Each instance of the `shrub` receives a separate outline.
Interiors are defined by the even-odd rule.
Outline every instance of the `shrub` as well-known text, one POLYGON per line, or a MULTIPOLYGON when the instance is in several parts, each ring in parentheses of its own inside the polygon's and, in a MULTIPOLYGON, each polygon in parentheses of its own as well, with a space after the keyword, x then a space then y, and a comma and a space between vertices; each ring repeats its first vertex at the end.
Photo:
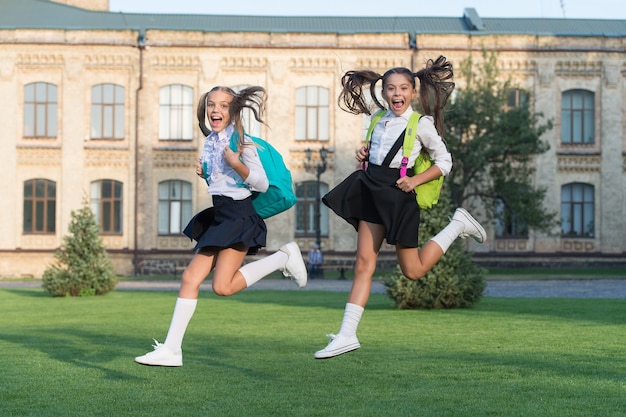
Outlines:
POLYGON ((42 287, 54 296, 78 296, 101 295, 113 290, 118 281, 112 264, 108 258, 99 233, 100 231, 94 215, 85 201, 81 210, 71 212, 71 221, 69 227, 69 234, 63 238, 63 243, 55 255, 56 263, 47 267, 42 278, 42 287))
MULTIPOLYGON (((387 294, 399 309, 443 309, 468 307, 479 301, 486 286, 485 277, 486 271, 473 263, 470 254, 465 252, 463 243, 458 238, 444 256, 424 277, 417 281, 408 280, 403 276, 399 267, 384 280, 387 294)), ((449 223, 450 209, 450 198, 444 187, 438 204, 428 211, 422 209, 419 236, 420 247, 429 239, 444 228, 449 223)))

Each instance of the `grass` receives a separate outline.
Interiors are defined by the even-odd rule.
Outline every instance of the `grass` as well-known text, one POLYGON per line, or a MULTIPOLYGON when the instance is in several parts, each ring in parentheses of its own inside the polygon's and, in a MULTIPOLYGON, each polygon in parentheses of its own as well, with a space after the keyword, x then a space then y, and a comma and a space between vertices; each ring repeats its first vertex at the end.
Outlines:
POLYGON ((53 298, 36 289, 0 289, 0 416, 169 416, 473 416, 623 416, 626 408, 625 305, 623 300, 583 299, 510 299, 485 297, 472 309, 439 311, 397 311, 383 294, 373 294, 358 331, 362 349, 330 360, 314 361, 312 353, 326 344, 325 333, 338 330, 347 294, 309 291, 245 291, 227 299, 203 292, 184 342, 184 366, 180 368, 145 367, 135 364, 132 358, 149 350, 152 336, 162 341, 168 328, 176 292, 116 291, 101 297, 53 298))

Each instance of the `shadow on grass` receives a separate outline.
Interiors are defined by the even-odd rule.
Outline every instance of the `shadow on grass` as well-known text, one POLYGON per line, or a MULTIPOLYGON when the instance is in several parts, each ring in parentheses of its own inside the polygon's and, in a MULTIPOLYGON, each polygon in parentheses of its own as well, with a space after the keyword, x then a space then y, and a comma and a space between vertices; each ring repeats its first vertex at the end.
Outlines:
MULTIPOLYGON (((19 346, 24 352, 38 351, 56 361, 78 368, 102 372, 102 379, 121 381, 135 381, 149 379, 151 374, 143 375, 122 371, 132 366, 139 372, 151 369, 164 369, 160 367, 152 367, 134 363, 134 358, 151 350, 148 340, 109 334, 83 329, 48 326, 44 329, 29 329, 22 333, 3 332, 0 336, 0 340, 19 346), (131 353, 129 346, 133 346, 131 353), (121 358, 125 362, 118 362, 121 358)), ((231 352, 239 346, 249 345, 238 336, 233 336, 231 340, 220 340, 219 344, 212 343, 208 348, 205 340, 191 340, 186 345, 185 364, 197 367, 216 367, 223 368, 230 372, 236 372, 246 377, 267 380, 274 376, 255 369, 238 366, 236 355, 231 352)), ((167 368, 173 370, 177 368, 167 368)))

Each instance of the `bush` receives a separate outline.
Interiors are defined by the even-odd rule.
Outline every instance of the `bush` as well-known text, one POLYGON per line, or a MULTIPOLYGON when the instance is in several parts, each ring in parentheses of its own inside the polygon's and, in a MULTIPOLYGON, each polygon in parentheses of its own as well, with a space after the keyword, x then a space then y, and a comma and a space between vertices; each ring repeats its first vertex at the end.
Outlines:
POLYGON ((42 287, 54 296, 88 296, 105 294, 114 289, 118 281, 112 264, 107 256, 106 250, 102 243, 95 217, 85 201, 82 208, 78 211, 71 211, 72 219, 69 226, 70 234, 64 237, 62 247, 55 253, 56 264, 48 266, 44 272, 42 279, 42 287))
MULTIPOLYGON (((384 280, 387 294, 399 309, 444 309, 468 307, 479 301, 486 286, 485 277, 486 271, 472 263, 471 254, 464 251, 464 244, 458 238, 444 256, 424 277, 417 281, 408 280, 403 276, 399 267, 384 280)), ((418 240, 421 246, 429 239, 443 229, 449 223, 450 211, 450 198, 444 187, 438 204, 429 210, 422 210, 418 240)))

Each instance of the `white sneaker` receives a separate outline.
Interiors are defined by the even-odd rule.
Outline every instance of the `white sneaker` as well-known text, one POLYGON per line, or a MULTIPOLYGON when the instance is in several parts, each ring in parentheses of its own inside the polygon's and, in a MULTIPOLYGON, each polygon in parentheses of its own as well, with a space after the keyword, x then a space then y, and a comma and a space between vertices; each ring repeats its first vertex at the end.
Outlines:
POLYGON ((330 342, 327 347, 321 350, 316 352, 314 355, 316 359, 323 359, 330 358, 355 350, 360 348, 360 344, 357 337, 353 336, 347 337, 340 334, 336 335, 332 334, 329 334, 326 336, 330 338, 330 342))
POLYGON ((288 260, 282 272, 284 276, 289 277, 296 282, 299 287, 302 288, 306 286, 307 282, 307 271, 299 246, 294 242, 290 242, 290 243, 283 245, 279 250, 287 254, 288 256, 288 260))
POLYGON ((479 243, 484 243, 486 239, 486 233, 484 229, 480 224, 480 223, 473 218, 468 211, 462 208, 457 208, 451 220, 461 221, 464 225, 464 231, 458 236, 464 239, 468 237, 472 237, 474 239, 479 243))
POLYGON ((161 366, 178 367, 182 366, 182 351, 174 352, 164 345, 154 339, 155 344, 153 346, 154 350, 144 355, 135 358, 135 362, 146 365, 157 366, 161 366))

